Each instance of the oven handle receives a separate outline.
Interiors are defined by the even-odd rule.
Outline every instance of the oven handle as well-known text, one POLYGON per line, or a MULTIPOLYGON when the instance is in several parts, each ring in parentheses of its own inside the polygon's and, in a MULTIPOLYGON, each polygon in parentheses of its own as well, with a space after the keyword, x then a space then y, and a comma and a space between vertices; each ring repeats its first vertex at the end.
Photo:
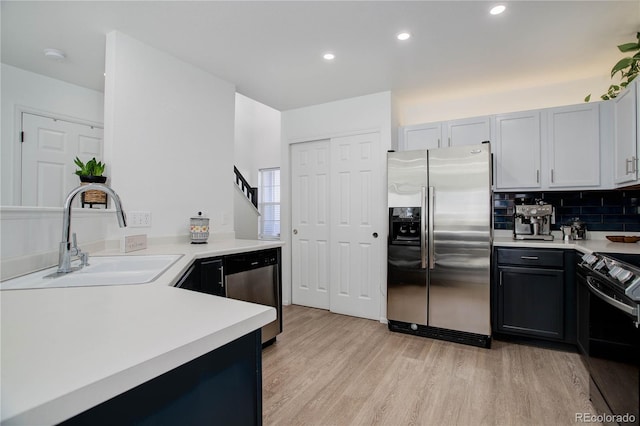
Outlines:
POLYGON ((602 300, 612 306, 630 315, 634 316, 638 316, 638 309, 625 304, 607 295, 594 286, 593 282, 595 279, 591 276, 587 276, 586 279, 587 284, 592 293, 599 297, 602 300))

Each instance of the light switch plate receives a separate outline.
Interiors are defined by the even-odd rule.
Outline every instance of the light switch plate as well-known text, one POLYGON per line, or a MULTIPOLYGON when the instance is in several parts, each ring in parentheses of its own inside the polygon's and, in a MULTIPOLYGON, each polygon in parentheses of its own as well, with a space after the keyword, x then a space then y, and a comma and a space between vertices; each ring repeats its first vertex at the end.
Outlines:
POLYGON ((133 211, 127 213, 127 225, 130 227, 151 227, 151 212, 147 211, 133 211))
POLYGON ((132 235, 123 237, 121 244, 121 252, 127 253, 129 252, 146 249, 147 247, 147 234, 140 234, 138 235, 132 235))

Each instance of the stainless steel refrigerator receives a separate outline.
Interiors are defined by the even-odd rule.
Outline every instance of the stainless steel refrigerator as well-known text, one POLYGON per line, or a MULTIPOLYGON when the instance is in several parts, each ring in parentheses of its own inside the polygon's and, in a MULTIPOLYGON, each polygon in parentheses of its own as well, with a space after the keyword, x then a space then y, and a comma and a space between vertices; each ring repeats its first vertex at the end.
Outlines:
POLYGON ((492 230, 491 160, 489 143, 477 145, 388 153, 388 197, 389 219, 387 297, 387 315, 390 330, 455 341, 489 348, 491 341, 490 305, 490 265, 492 230))

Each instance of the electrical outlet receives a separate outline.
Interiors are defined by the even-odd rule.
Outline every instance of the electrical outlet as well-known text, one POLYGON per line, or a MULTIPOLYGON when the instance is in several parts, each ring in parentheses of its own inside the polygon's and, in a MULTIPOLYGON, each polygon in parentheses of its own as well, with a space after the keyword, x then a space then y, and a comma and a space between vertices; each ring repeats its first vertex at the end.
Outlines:
POLYGON ((142 250, 147 248, 147 234, 141 234, 139 235, 132 235, 124 237, 121 243, 121 252, 125 252, 125 253, 138 250, 142 250))
POLYGON ((151 227, 151 212, 145 211, 132 211, 127 214, 128 223, 126 224, 130 227, 151 227))

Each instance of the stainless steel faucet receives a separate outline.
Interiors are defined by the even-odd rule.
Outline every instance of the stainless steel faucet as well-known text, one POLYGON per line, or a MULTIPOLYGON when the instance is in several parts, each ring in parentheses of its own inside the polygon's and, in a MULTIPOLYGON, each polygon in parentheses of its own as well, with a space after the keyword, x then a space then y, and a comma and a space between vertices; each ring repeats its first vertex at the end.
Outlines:
POLYGON ((63 207, 63 221, 62 238, 59 249, 59 260, 57 272, 51 275, 65 274, 81 268, 88 264, 88 253, 84 253, 78 248, 75 233, 73 235, 73 241, 70 241, 71 207, 73 201, 76 195, 92 190, 98 190, 107 193, 111 198, 115 206, 117 219, 120 227, 126 227, 126 218, 124 214, 119 196, 109 187, 103 184, 95 183, 77 187, 68 194, 63 207), (71 258, 75 256, 81 257, 81 265, 78 267, 71 267, 71 258))

